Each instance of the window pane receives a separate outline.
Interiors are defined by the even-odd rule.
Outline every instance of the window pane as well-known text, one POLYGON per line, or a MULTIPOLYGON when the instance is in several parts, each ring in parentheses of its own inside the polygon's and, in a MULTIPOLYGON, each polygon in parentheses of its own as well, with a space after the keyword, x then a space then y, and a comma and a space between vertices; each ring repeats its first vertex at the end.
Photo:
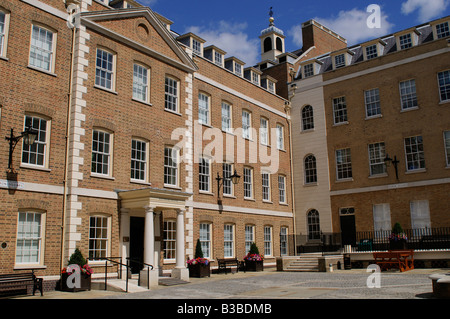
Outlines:
POLYGON ((91 172, 100 174, 109 175, 110 147, 109 143, 110 139, 110 134, 106 132, 94 130, 93 136, 92 151, 92 155, 91 172))
POLYGON ((95 259, 96 258, 103 258, 108 256, 107 250, 108 244, 108 218, 99 216, 90 216, 90 228, 89 235, 90 233, 89 242, 89 258, 95 259))
POLYGON ((42 236, 41 232, 42 226, 41 214, 32 212, 20 212, 18 218, 18 227, 16 245, 16 263, 30 263, 37 264, 41 260, 39 260, 42 236))
POLYGON ((112 86, 113 72, 113 54, 103 50, 97 49, 96 71, 96 75, 95 84, 110 90, 114 88, 112 86))
POLYGON ((53 33, 48 30, 35 25, 33 25, 32 32, 31 44, 30 49, 30 65, 34 66, 47 71, 51 71, 52 58, 53 52, 53 33))
POLYGON ((136 64, 134 64, 133 75, 133 98, 143 101, 147 102, 148 100, 148 69, 140 65, 136 64))
POLYGON ((29 128, 33 129, 38 135, 36 139, 34 144, 30 145, 26 145, 24 141, 22 142, 23 146, 22 157, 22 163, 30 164, 34 165, 43 166, 45 165, 45 159, 47 143, 46 139, 47 121, 41 118, 30 116, 25 116, 25 130, 29 128))

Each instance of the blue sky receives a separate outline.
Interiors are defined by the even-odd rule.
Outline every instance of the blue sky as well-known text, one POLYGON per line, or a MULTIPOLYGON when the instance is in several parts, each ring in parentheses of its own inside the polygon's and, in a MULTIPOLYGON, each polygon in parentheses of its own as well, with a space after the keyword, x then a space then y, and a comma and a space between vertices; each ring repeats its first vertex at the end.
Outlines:
POLYGON ((180 34, 191 31, 207 40, 207 45, 214 44, 227 52, 227 56, 235 56, 245 62, 247 67, 259 62, 260 50, 260 42, 259 37, 260 31, 268 26, 269 8, 273 7, 275 25, 284 31, 286 38, 286 51, 292 51, 301 48, 301 23, 313 18, 345 37, 350 45, 359 43, 382 36, 442 17, 450 15, 450 0, 347 0, 343 1, 329 0, 230 0, 224 1, 186 0, 136 0, 173 21, 172 30, 180 34), (366 22, 371 13, 367 11, 367 7, 372 4, 377 4, 381 9, 380 28, 369 29, 366 22))

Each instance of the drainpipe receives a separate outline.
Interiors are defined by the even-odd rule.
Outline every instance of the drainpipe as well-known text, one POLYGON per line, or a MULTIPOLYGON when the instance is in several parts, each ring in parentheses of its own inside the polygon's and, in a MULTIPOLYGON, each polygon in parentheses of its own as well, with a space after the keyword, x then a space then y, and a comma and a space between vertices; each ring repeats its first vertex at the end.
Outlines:
POLYGON ((74 56, 76 33, 77 28, 73 26, 72 31, 72 37, 71 60, 70 70, 68 99, 67 118, 65 141, 66 150, 65 154, 64 175, 64 179, 63 206, 61 228, 61 251, 60 270, 62 269, 64 264, 65 236, 66 213, 67 205, 68 186, 69 162, 69 138, 71 121, 72 99, 73 90, 72 85, 73 74, 74 60, 74 56))
POLYGON ((293 219, 294 237, 294 256, 298 255, 297 254, 297 242, 296 238, 297 234, 296 219, 295 192, 294 181, 293 155, 292 140, 292 122, 290 117, 292 108, 291 103, 292 98, 295 96, 295 89, 291 96, 289 96, 289 102, 286 102, 286 106, 285 108, 287 115, 287 119, 289 131, 290 162, 290 166, 291 172, 290 176, 291 178, 291 190, 293 219))

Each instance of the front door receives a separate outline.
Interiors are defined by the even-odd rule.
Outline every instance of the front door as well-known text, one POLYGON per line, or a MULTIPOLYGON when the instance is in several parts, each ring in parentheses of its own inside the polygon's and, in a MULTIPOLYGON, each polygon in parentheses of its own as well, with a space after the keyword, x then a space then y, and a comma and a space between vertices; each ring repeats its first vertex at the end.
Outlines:
POLYGON ((353 245, 353 247, 356 243, 356 230, 355 219, 355 215, 341 215, 340 218, 341 229, 342 243, 344 245, 353 245))
POLYGON ((134 274, 138 273, 142 268, 142 264, 135 261, 143 262, 144 258, 144 238, 145 222, 145 218, 141 217, 130 217, 130 254, 131 262, 130 260, 131 272, 134 274))

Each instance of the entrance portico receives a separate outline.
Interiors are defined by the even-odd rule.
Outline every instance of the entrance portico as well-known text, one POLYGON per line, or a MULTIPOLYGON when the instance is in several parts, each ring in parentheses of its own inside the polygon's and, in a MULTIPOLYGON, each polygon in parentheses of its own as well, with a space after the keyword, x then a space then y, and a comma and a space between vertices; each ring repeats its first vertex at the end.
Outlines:
MULTIPOLYGON (((162 231, 160 225, 161 212, 165 210, 173 210, 177 212, 176 225, 176 265, 172 272, 171 276, 178 279, 189 280, 189 273, 186 267, 185 252, 185 223, 186 201, 192 194, 179 191, 153 188, 150 187, 142 189, 126 191, 119 191, 118 194, 120 201, 120 241, 122 262, 126 263, 128 257, 130 257, 130 217, 143 217, 144 226, 143 253, 143 262, 154 267, 150 272, 150 286, 158 286, 159 267, 162 231)), ((144 279, 148 276, 142 276, 144 279)))

